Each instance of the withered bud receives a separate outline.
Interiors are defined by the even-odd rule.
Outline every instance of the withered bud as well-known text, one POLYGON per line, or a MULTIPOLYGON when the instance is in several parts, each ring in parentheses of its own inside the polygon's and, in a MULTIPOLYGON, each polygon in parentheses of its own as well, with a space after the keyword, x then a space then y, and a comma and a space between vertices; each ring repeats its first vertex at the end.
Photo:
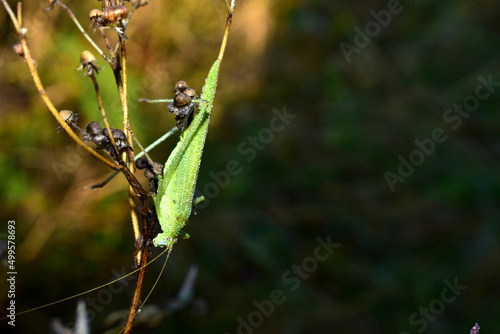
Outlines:
POLYGON ((21 43, 20 43, 13 45, 13 50, 15 54, 20 56, 24 58, 24 52, 23 47, 21 43))
POLYGON ((118 129, 112 129, 112 134, 114 139, 124 140, 128 139, 127 138, 125 134, 122 130, 118 129))
POLYGON ((97 74, 101 68, 98 67, 96 63, 96 59, 94 55, 89 51, 88 50, 84 50, 81 55, 80 59, 80 63, 81 65, 75 70, 85 70, 87 75, 92 75, 94 70, 97 74))
POLYGON ((173 91, 173 93, 177 94, 184 91, 185 90, 189 88, 186 82, 184 81, 177 81, 175 85, 173 91))
POLYGON ((103 134, 103 130, 99 123, 93 121, 89 123, 88 123, 86 127, 86 131, 87 135, 85 137, 84 135, 84 140, 88 141, 92 141, 98 148, 103 148, 108 145, 109 141, 109 138, 105 137, 103 134))
POLYGON ((150 165, 147 159, 143 158, 140 158, 135 161, 135 165, 138 169, 142 169, 146 168, 150 165))
MULTIPOLYGON (((102 133, 105 137, 109 138, 108 128, 107 130, 107 128, 103 128, 102 133)), ((114 129, 112 128, 110 128, 111 132, 112 133, 114 129)))
POLYGON ((68 123, 72 123, 78 120, 78 114, 76 114, 69 110, 61 110, 60 112, 59 110, 59 114, 63 119, 64 121, 68 123))
POLYGON ((179 107, 184 107, 188 105, 191 101, 191 97, 184 93, 179 93, 175 96, 174 101, 174 106, 179 107))
POLYGON ((85 66, 86 65, 90 63, 94 63, 96 60, 95 56, 89 51, 88 50, 84 50, 81 55, 80 60, 81 65, 85 66))
POLYGON ((89 14, 89 18, 90 20, 95 22, 99 20, 100 19, 102 15, 102 11, 101 11, 97 9, 92 9, 89 14))
POLYGON ((122 5, 117 5, 119 6, 111 6, 105 9, 104 10, 102 14, 102 20, 106 23, 115 23, 120 20, 123 19, 127 18, 129 13, 127 8, 126 7, 122 5))
POLYGON ((89 135, 93 136, 97 135, 102 134, 102 128, 98 122, 93 121, 89 123, 88 123, 86 127, 86 131, 89 135))
POLYGON ((195 98, 196 96, 196 92, 195 90, 190 88, 186 88, 183 93, 187 95, 191 98, 195 98))

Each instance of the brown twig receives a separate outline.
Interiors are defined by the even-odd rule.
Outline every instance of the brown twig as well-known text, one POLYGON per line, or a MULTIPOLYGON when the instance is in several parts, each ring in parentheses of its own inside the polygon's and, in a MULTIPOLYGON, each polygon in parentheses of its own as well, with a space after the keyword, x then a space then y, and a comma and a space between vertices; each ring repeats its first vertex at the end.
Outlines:
POLYGON ((115 156, 117 161, 120 162, 120 157, 118 149, 117 149, 114 137, 113 137, 109 122, 103 105, 99 87, 97 80, 95 76, 94 71, 90 71, 88 74, 91 79, 92 80, 98 103, 99 109, 100 110, 103 121, 108 132, 108 135, 112 145, 114 152, 113 156, 115 156))
MULTIPOLYGON (((25 33, 26 29, 21 26, 22 9, 21 4, 18 4, 17 13, 18 19, 14 14, 5 0, 1 0, 9 15, 20 38, 26 63, 40 96, 62 128, 69 134, 72 139, 97 158, 104 162, 110 167, 123 173, 130 185, 129 191, 131 204, 135 207, 134 197, 139 197, 140 203, 139 209, 141 213, 143 225, 143 243, 141 248, 140 263, 141 267, 139 271, 136 287, 125 327, 125 333, 130 333, 133 325, 133 322, 140 306, 140 300, 146 269, 146 265, 151 252, 147 250, 150 246, 153 235, 153 229, 154 223, 157 219, 155 212, 150 210, 148 206, 148 196, 142 186, 133 174, 134 167, 133 162, 133 157, 130 159, 132 171, 126 166, 118 152, 104 109, 98 83, 92 70, 89 74, 93 83, 98 102, 109 137, 112 143, 114 152, 119 164, 112 163, 83 142, 63 119, 49 98, 42 84, 30 52, 25 33)), ((125 73, 123 82, 121 76, 120 69, 112 63, 109 59, 95 44, 88 36, 78 22, 69 8, 57 0, 53 0, 52 5, 56 3, 65 9, 73 20, 82 33, 103 57, 108 61, 113 68, 122 104, 126 128, 130 128, 128 110, 127 77, 125 73)), ((126 50, 122 39, 120 38, 122 54, 121 52, 122 66, 126 72, 126 50)), ((135 224, 138 226, 137 219, 135 224)))
MULTIPOLYGON (((106 61, 113 67, 113 61, 107 57, 107 56, 95 43, 85 31, 79 22, 76 18, 73 13, 65 4, 58 0, 54 0, 51 4, 52 7, 55 3, 56 4, 60 6, 67 11, 68 14, 82 34, 106 61)), ((47 10, 51 10, 50 6, 47 10)))
MULTIPOLYGON (((48 96, 42 84, 32 57, 30 51, 25 33, 26 29, 21 26, 9 6, 5 0, 1 0, 4 6, 9 14, 18 34, 20 38, 23 49, 24 57, 25 60, 36 87, 42 99, 48 108, 60 125, 76 143, 80 145, 90 153, 113 169, 118 170, 119 166, 113 163, 98 153, 82 141, 65 121, 64 121, 48 96)), ((18 16, 22 16, 22 11, 19 5, 18 10, 18 16)))

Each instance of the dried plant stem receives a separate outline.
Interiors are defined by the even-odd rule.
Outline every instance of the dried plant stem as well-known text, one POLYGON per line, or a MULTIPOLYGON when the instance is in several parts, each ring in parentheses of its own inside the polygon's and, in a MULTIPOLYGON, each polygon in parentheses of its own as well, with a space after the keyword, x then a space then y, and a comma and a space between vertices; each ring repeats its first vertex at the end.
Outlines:
MULTIPOLYGON (((140 267, 136 287, 124 330, 125 334, 131 332, 134 320, 140 306, 141 295, 148 259, 152 253, 151 247, 154 225, 157 220, 156 213, 148 208, 148 195, 133 173, 135 168, 133 154, 128 155, 131 171, 126 165, 119 154, 106 115, 103 105, 99 87, 94 72, 90 72, 89 75, 93 83, 101 113, 113 147, 114 154, 110 154, 119 162, 116 164, 105 158, 83 142, 60 115, 45 91, 32 58, 25 34, 27 30, 21 26, 22 7, 19 2, 17 9, 17 19, 5 0, 0 0, 8 13, 20 38, 26 63, 35 85, 43 101, 64 130, 69 134, 72 139, 90 153, 113 169, 123 173, 129 183, 129 200, 133 211, 132 216, 137 241, 139 237, 138 219, 134 209, 136 208, 135 200, 137 196, 140 201, 139 210, 141 214, 143 226, 142 242, 140 246, 140 267)), ((113 55, 113 62, 100 50, 85 32, 74 16, 70 9, 58 0, 52 0, 51 6, 57 4, 64 8, 82 33, 112 67, 119 93, 124 117, 125 129, 130 129, 130 123, 128 111, 128 78, 126 72, 126 50, 124 41, 120 38, 121 54, 121 67, 117 66, 116 57, 113 55), (120 69, 123 69, 123 81, 121 74, 120 69)), ((128 142, 131 143, 131 137, 128 142)))
POLYGON ((99 26, 98 29, 99 30, 109 51, 111 55, 111 60, 110 65, 113 70, 116 70, 118 65, 117 64, 116 59, 116 55, 111 44, 103 27, 99 26))
MULTIPOLYGON (((24 58, 39 94, 50 111, 62 127, 75 142, 83 147, 87 151, 113 169, 119 170, 119 166, 113 163, 98 153, 82 141, 65 121, 63 120, 58 111, 52 103, 45 90, 42 84, 32 57, 30 51, 25 33, 25 29, 21 27, 14 14, 5 0, 1 0, 4 6, 11 17, 13 23, 20 38, 24 54, 24 58)), ((18 16, 22 16, 22 10, 20 6, 18 8, 18 16)))
POLYGON ((19 26, 23 27, 22 26, 22 3, 20 2, 18 2, 17 9, 17 19, 19 23, 19 26))
MULTIPOLYGON (((18 20, 14 14, 12 10, 5 0, 1 0, 3 4, 13 23, 17 33, 20 35, 21 35, 21 25, 22 21, 20 18, 18 22, 18 20)), ((21 5, 18 5, 17 12, 19 18, 21 15, 21 5)))
POLYGON ((129 312, 126 319, 126 323, 123 332, 127 334, 131 333, 136 314, 137 314, 141 304, 141 298, 142 288, 146 271, 148 260, 148 256, 146 256, 146 252, 143 250, 141 253, 141 257, 140 265, 141 269, 138 274, 137 282, 136 287, 134 291, 134 295, 130 307, 129 312))
MULTIPOLYGON (((226 23, 225 33, 224 34, 223 39, 218 58, 221 62, 222 61, 225 51, 227 44, 228 37, 230 29, 232 22, 232 18, 234 6, 234 0, 233 1, 230 10, 228 13, 226 23)), ((226 5, 228 5, 227 0, 226 1, 226 5)))
MULTIPOLYGON (((122 79, 121 81, 122 85, 118 87, 122 109, 124 126, 124 131, 127 137, 128 143, 133 148, 133 142, 130 130, 130 120, 128 104, 128 82, 127 61, 126 46, 125 41, 120 36, 121 54, 121 58, 120 56, 121 64, 122 79)), ((131 218, 135 241, 139 238, 140 234, 138 218, 135 209, 135 203, 134 199, 135 195, 131 186, 129 188, 129 201, 131 208, 131 218)), ((135 167, 133 153, 128 158, 130 172, 135 173, 135 167)), ((142 256, 142 251, 136 255, 136 262, 139 263, 142 256)))
MULTIPOLYGON (((67 11, 67 12, 70 17, 74 22, 77 27, 83 35, 105 60, 113 67, 113 61, 109 59, 105 53, 100 49, 85 31, 79 22, 76 18, 73 13, 65 4, 58 0, 55 0, 53 4, 51 5, 56 4, 60 6, 67 11)), ((49 10, 51 9, 49 6, 49 10)))
POLYGON ((99 87, 94 73, 93 71, 89 73, 89 77, 90 77, 93 83, 94 89, 95 90, 99 108, 103 121, 108 132, 108 136, 112 144, 113 149, 115 154, 113 154, 117 157, 117 161, 120 156, 117 149, 114 137, 113 137, 108 119, 103 105, 99 87))

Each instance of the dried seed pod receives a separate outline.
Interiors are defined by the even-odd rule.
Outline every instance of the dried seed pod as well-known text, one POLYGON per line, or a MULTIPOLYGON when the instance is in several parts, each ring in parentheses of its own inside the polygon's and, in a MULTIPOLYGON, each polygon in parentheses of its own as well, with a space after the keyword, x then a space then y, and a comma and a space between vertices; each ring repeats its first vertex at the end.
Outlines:
POLYGON ((129 147, 128 143, 127 142, 127 138, 125 134, 122 130, 118 129, 112 129, 112 134, 119 152, 128 147, 129 147))
POLYGON ((84 140, 88 141, 92 141, 97 147, 101 149, 106 147, 109 143, 109 137, 105 136, 102 128, 99 123, 93 121, 89 123, 88 123, 86 127, 86 130, 87 136, 84 137, 84 140))
MULTIPOLYGON (((102 133, 105 137, 109 139, 109 135, 108 130, 107 128, 103 128, 102 133)), ((115 128, 110 128, 111 132, 112 133, 114 129, 115 128)))
POLYGON ((59 115, 62 117, 65 122, 69 124, 73 123, 78 120, 78 114, 71 112, 73 111, 67 110, 61 110, 60 112, 59 110, 59 115))
POLYGON ((184 93, 177 93, 174 99, 174 106, 180 108, 184 107, 190 104, 191 100, 191 97, 188 95, 184 93))
POLYGON ((118 22, 123 19, 127 18, 129 13, 127 8, 126 7, 122 5, 117 5, 119 6, 111 6, 103 10, 102 16, 102 20, 107 24, 112 24, 118 22))
POLYGON ((84 50, 81 55, 80 59, 80 63, 81 65, 75 70, 82 70, 82 69, 86 70, 86 74, 91 75, 93 75, 93 70, 97 73, 101 68, 98 67, 96 63, 96 59, 94 55, 89 51, 88 50, 84 50))
POLYGON ((20 43, 13 45, 13 49, 14 53, 24 58, 24 52, 23 47, 21 43, 20 43))
POLYGON ((102 13, 103 12, 97 9, 92 9, 89 14, 89 19, 94 22, 97 22, 101 19, 102 13))
POLYGON ((196 92, 195 90, 190 88, 186 88, 183 93, 187 95, 192 99, 196 97, 196 92))
POLYGON ((135 165, 137 168, 142 170, 142 169, 146 168, 150 165, 148 160, 144 158, 140 158, 135 161, 135 165))
POLYGON ((102 128, 98 122, 93 121, 89 123, 88 123, 86 127, 86 130, 87 134, 92 135, 90 136, 102 135, 102 128))
POLYGON ((189 88, 186 82, 184 81, 177 81, 173 89, 173 93, 177 94, 184 91, 185 90, 189 88))
POLYGON ((127 140, 127 136, 126 135, 122 130, 118 129, 112 129, 113 138, 121 140, 127 140))
MULTIPOLYGON (((81 133, 85 135, 85 134, 82 129, 80 129, 76 123, 77 119, 79 118, 77 113, 73 113, 72 111, 68 110, 62 110, 58 112, 60 113, 59 114, 64 121, 75 129, 81 133)), ((64 129, 62 128, 64 127, 60 126, 55 129, 57 129, 59 133, 60 132, 64 129)))
POLYGON ((88 50, 84 50, 81 55, 80 59, 80 63, 83 65, 89 64, 90 63, 94 63, 96 60, 95 56, 89 51, 88 50))

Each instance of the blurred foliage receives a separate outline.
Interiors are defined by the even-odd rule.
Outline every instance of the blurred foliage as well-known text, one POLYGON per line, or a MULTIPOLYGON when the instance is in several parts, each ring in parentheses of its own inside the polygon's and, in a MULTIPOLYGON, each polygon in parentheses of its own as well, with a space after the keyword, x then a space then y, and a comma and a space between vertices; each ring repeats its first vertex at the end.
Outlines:
MULTIPOLYGON (((500 92, 494 91, 455 131, 442 119, 445 111, 474 93, 480 75, 500 82, 498 1, 405 1, 400 12, 347 63, 339 44, 345 42, 354 45, 355 26, 361 29, 392 2, 310 0, 312 1, 238 1, 198 182, 199 191, 215 193, 185 228, 192 238, 178 243, 148 304, 165 306, 175 297, 191 264, 200 266, 191 305, 169 315, 154 329, 139 323, 135 333, 195 332, 248 333, 238 329, 238 318, 259 320, 253 302, 267 300, 275 289, 283 290, 285 298, 253 333, 377 333, 424 332, 420 308, 434 308, 433 320, 425 321, 425 333, 467 333, 476 321, 489 333, 499 332, 498 313, 499 237, 499 124, 497 114, 500 92), (392 192, 383 173, 397 173, 400 155, 407 159, 417 147, 414 141, 429 138, 434 129, 442 127, 448 138, 392 192), (341 245, 293 290, 286 278, 293 265, 309 264, 320 239, 328 238, 341 245), (447 284, 455 280, 468 287, 441 310, 437 305, 447 284), (240 168, 227 185, 214 189, 214 178, 234 159, 240 168), (286 110, 295 117, 281 131, 269 132, 275 112, 286 110), (254 158, 246 150, 254 147, 254 158), (252 138, 262 138, 256 146, 252 138)), ((1 223, 17 220, 17 307, 20 311, 69 296, 112 280, 115 272, 131 272, 134 246, 124 177, 118 177, 101 190, 82 190, 110 175, 108 168, 80 151, 67 135, 56 131, 57 124, 39 98, 23 60, 11 52, 16 36, 4 10, 0 10, 0 115, 1 223), (69 167, 62 174, 54 171, 54 163, 69 167)), ((175 81, 183 79, 200 92, 206 74, 217 54, 226 15, 223 0, 173 2, 152 0, 135 14, 127 31, 132 127, 143 144, 150 143, 174 125, 173 117, 161 105, 139 105, 137 98, 169 98, 175 81)), ((57 108, 79 112, 81 126, 100 118, 91 81, 76 71, 81 51, 90 47, 61 8, 44 13, 48 1, 24 1, 24 20, 33 56, 47 91, 57 108)), ((18 333, 48 333, 51 320, 60 317, 65 325, 74 319, 77 301, 73 300, 16 318, 18 333)), ((104 318, 129 306, 133 285, 129 284, 107 301, 102 291, 82 297, 104 301, 88 308, 96 314, 91 323, 93 333, 105 332, 104 318)), ((118 95, 109 66, 97 76, 113 126, 121 127, 118 95)), ((98 7, 97 1, 71 1, 67 3, 87 29, 89 11, 98 7)), ((152 153, 154 160, 165 161, 176 140, 170 140, 152 153)), ((161 259, 150 266, 145 291, 152 285, 162 266, 161 259)), ((0 305, 6 305, 6 284, 1 284, 0 305)), ((100 35, 86 29, 104 48, 100 35)))

